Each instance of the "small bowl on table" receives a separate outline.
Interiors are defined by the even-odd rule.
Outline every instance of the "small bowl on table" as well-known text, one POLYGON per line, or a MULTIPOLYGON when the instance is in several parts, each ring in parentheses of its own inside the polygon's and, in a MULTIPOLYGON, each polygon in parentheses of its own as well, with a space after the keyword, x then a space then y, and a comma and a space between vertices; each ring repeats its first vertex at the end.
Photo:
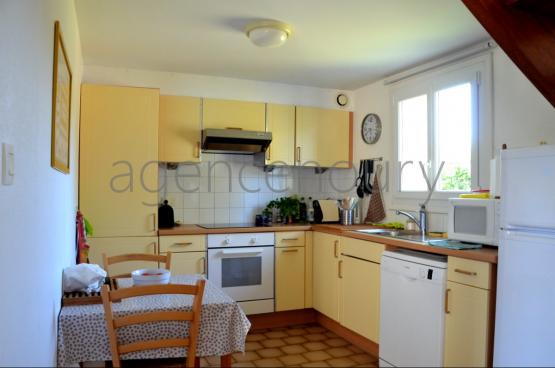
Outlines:
POLYGON ((136 286, 152 285, 161 284, 169 284, 171 274, 169 270, 163 269, 140 269, 132 272, 131 274, 133 281, 133 285, 136 286))

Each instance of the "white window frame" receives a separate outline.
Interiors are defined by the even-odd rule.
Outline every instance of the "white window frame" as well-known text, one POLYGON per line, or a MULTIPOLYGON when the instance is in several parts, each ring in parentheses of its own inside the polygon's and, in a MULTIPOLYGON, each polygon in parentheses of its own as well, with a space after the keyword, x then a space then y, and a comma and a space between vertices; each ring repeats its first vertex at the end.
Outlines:
MULTIPOLYGON (((392 113, 394 129, 393 156, 394 160, 393 171, 393 199, 412 199, 421 202, 427 197, 427 191, 401 191, 399 152, 399 136, 398 103, 402 100, 424 94, 430 96, 436 91, 460 82, 472 81, 472 93, 478 102, 478 106, 473 106, 472 156, 471 183, 472 188, 489 188, 489 161, 493 157, 492 80, 492 59, 491 52, 487 52, 478 56, 474 56, 415 76, 396 83, 391 88, 392 113)), ((433 99, 428 98, 428 127, 433 127, 428 129, 428 156, 430 160, 433 153, 437 154, 437 150, 429 143, 436 145, 436 135, 431 121, 435 115, 433 99)), ((435 190, 432 199, 444 201, 461 193, 457 191, 441 191, 435 190)), ((438 167, 431 167, 429 171, 429 179, 432 185, 438 167)), ((418 161, 413 163, 419 167, 418 161)))

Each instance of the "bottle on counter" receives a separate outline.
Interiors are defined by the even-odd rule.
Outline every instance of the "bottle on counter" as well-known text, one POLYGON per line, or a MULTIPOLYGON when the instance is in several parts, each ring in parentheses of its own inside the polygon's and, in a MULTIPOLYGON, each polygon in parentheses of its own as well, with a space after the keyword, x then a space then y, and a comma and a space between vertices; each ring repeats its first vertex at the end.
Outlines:
POLYGON ((307 222, 307 205, 305 201, 304 197, 301 197, 299 207, 299 220, 302 224, 303 223, 307 222))
POLYGON ((308 198, 307 209, 307 220, 309 223, 313 223, 314 221, 314 210, 312 197, 310 197, 308 198))

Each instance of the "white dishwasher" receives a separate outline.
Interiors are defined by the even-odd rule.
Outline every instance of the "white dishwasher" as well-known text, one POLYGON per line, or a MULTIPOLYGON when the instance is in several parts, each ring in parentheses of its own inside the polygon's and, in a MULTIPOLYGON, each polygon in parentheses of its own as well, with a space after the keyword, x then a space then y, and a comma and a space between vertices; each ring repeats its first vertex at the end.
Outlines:
POLYGON ((391 366, 401 367, 408 366, 416 366, 439 367, 443 365, 444 316, 444 306, 447 272, 447 258, 443 256, 406 250, 384 251, 381 262, 381 275, 379 365, 384 367, 391 366))

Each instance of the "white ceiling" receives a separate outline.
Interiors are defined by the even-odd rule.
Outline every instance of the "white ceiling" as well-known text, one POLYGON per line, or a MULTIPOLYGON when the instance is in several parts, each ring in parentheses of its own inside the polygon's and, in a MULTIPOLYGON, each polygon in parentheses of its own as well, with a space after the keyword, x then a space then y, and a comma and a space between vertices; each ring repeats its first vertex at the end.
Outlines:
POLYGON ((224 0, 76 0, 76 4, 85 64, 167 71, 211 75, 340 89, 352 90, 406 68, 485 39, 489 36, 459 0, 224 0), (244 24, 257 19, 274 19, 290 23, 293 27, 293 35, 283 47, 270 49, 259 48, 250 43, 243 32, 244 24))

